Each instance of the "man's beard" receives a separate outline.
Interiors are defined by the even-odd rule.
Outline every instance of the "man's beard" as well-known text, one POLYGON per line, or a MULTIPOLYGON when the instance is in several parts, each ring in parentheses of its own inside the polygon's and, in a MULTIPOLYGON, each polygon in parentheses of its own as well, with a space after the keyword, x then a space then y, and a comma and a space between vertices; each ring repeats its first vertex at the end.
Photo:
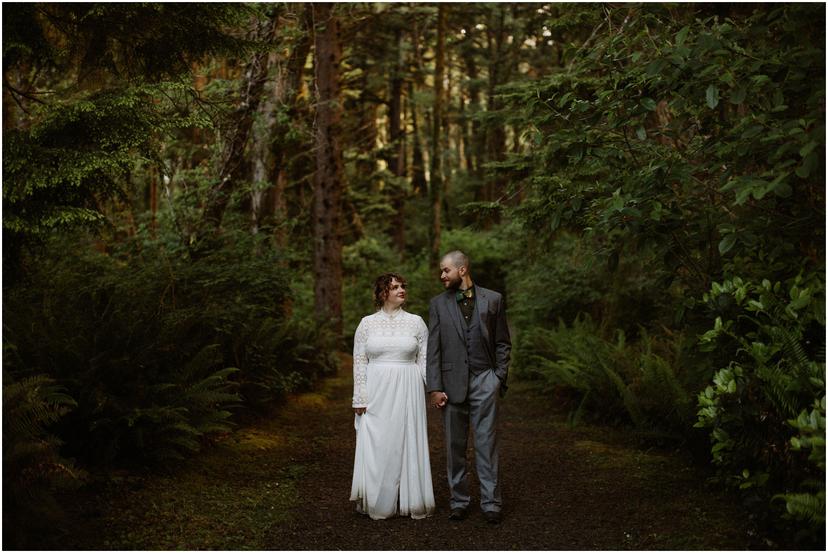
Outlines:
POLYGON ((447 284, 447 288, 459 288, 459 287, 462 282, 462 278, 458 277, 453 279, 449 279, 447 284))

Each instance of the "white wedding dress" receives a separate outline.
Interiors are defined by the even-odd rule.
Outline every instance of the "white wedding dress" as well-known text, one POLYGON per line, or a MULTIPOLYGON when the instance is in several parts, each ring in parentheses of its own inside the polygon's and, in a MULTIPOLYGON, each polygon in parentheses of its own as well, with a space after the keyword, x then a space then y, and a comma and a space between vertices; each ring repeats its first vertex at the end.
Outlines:
POLYGON ((425 388, 428 330, 421 317, 406 312, 400 308, 390 315, 383 310, 362 319, 355 333, 354 346, 354 388, 353 407, 366 407, 364 415, 355 415, 356 445, 352 486, 350 500, 359 502, 357 508, 374 519, 384 519, 397 515, 423 518, 431 515, 435 508, 427 437, 425 388))

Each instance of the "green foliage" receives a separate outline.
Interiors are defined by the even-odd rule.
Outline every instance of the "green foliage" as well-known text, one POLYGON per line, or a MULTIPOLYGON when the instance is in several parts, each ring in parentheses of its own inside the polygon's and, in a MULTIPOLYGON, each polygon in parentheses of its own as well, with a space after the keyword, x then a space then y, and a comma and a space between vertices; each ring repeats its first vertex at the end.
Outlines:
POLYGON ((179 116, 178 109, 188 98, 188 87, 175 83, 163 83, 155 85, 140 85, 88 95, 71 103, 43 106, 35 110, 36 123, 26 130, 16 130, 5 133, 6 148, 3 163, 4 182, 3 197, 5 216, 3 222, 4 233, 20 240, 27 238, 41 238, 52 231, 76 226, 102 224, 105 216, 99 209, 100 197, 124 197, 123 178, 134 168, 137 160, 149 160, 155 156, 159 137, 184 127, 209 124, 202 116, 179 116))
MULTIPOLYGON (((343 248, 343 273, 345 336, 351 339, 360 319, 375 311, 373 300, 373 286, 375 278, 384 272, 398 272, 408 280, 408 297, 405 309, 421 316, 427 321, 429 300, 444 291, 437 268, 431 266, 425 254, 403 258, 400 253, 386 237, 379 238, 373 236, 363 238, 343 248)), ((443 251, 458 249, 465 251, 472 260, 472 272, 475 282, 483 286, 505 291, 505 266, 508 253, 508 242, 496 231, 476 231, 466 228, 445 231, 442 236, 443 251)), ((313 301, 311 285, 308 278, 293 282, 297 295, 303 294, 303 309, 310 309, 313 301)))
MULTIPOLYGON (((472 274, 475 280, 483 286, 497 290, 505 290, 506 266, 512 253, 509 237, 512 231, 505 225, 488 231, 477 228, 467 227, 447 230, 442 234, 441 243, 443 252, 459 249, 467 253, 471 260, 472 274)), ((435 283, 439 284, 438 279, 438 268, 431 269, 435 283)))
POLYGON ((661 344, 644 332, 638 343, 628 343, 623 332, 616 329, 612 340, 604 339, 600 328, 587 316, 577 316, 570 326, 559 320, 557 328, 549 330, 541 327, 530 328, 520 334, 516 345, 515 370, 518 376, 524 378, 539 378, 550 390, 565 394, 574 392, 570 420, 573 425, 585 414, 612 422, 631 422, 641 430, 666 436, 681 437, 692 416, 691 398, 687 391, 688 377, 681 372, 679 342, 661 344))
POLYGON ((799 435, 791 438, 791 445, 795 451, 810 450, 808 460, 824 471, 825 467, 825 397, 815 401, 812 411, 803 410, 797 418, 787 421, 799 431, 799 435))
POLYGON ((54 496, 54 491, 72 489, 81 485, 86 477, 85 471, 74 466, 73 462, 62 457, 58 451, 62 442, 49 430, 78 404, 51 378, 41 375, 15 380, 4 374, 3 391, 3 504, 4 546, 25 548, 25 542, 20 541, 25 531, 45 530, 63 515, 62 510, 54 496))
POLYGON ((821 498, 824 508, 824 408, 825 386, 824 342, 818 347, 814 347, 824 332, 824 282, 820 276, 809 279, 798 276, 785 285, 766 280, 759 284, 744 281, 738 277, 714 284, 705 301, 716 309, 718 314, 713 327, 701 337, 701 344, 708 349, 735 351, 727 367, 719 369, 710 385, 699 396, 698 427, 710 429, 713 460, 717 467, 719 480, 766 499, 773 494, 787 502, 787 512, 791 517, 819 524, 825 523, 808 508, 821 498))
MULTIPOLYGON (((647 335, 705 335, 699 343, 683 349, 681 358, 698 369, 675 389, 692 398, 712 378, 713 384, 699 396, 701 427, 710 433, 721 479, 740 488, 760 515, 773 493, 820 493, 803 483, 824 478, 802 451, 793 450, 791 421, 824 396, 824 205, 825 97, 824 10, 821 6, 787 5, 719 9, 711 6, 626 5, 622 7, 580 7, 549 23, 549 34, 557 41, 573 35, 580 38, 563 54, 567 64, 538 79, 500 87, 505 119, 518 122, 524 142, 522 173, 523 202, 507 211, 522 225, 521 254, 530 262, 512 278, 520 283, 517 303, 525 324, 546 327, 559 316, 569 323, 579 311, 591 314, 609 340, 604 344, 563 328, 528 332, 516 353, 543 368, 557 384, 578 390, 580 399, 601 390, 601 400, 581 399, 598 414, 635 417, 623 361, 610 356, 623 350, 619 330, 635 344, 634 323, 642 324, 647 335), (575 344, 547 337, 568 332, 575 344), (621 301, 627 293, 646 306, 636 311, 635 301, 621 301), (627 390, 612 384, 617 374, 627 390), (539 348, 537 335, 548 342, 539 348)), ((685 436, 692 433, 685 415, 685 436)))
POLYGON ((519 243, 523 237, 526 241, 525 246, 514 254, 521 262, 508 264, 508 284, 511 291, 510 317, 522 326, 560 319, 570 323, 580 313, 587 313, 605 328, 615 327, 623 330, 632 340, 637 337, 640 325, 651 330, 672 322, 672 313, 665 313, 665 306, 670 306, 675 299, 673 290, 664 291, 664 273, 650 270, 653 257, 648 251, 626 252, 618 256, 607 255, 600 241, 561 231, 553 242, 546 243, 531 237, 514 236, 513 243, 519 243))
POLYGON ((313 350, 328 351, 323 330, 286 321, 284 311, 288 288, 278 251, 257 246, 257 239, 243 232, 225 234, 225 246, 198 260, 188 259, 183 249, 171 250, 141 235, 105 255, 92 249, 90 244, 58 240, 40 254, 27 282, 6 291, 4 299, 4 339, 15 346, 5 369, 9 374, 47 373, 67 387, 79 406, 62 424, 60 435, 69 450, 91 463, 154 463, 177 458, 200 449, 205 438, 231 429, 230 413, 244 407, 261 409, 332 369, 335 361, 327 354, 310 355, 313 350))
POLYGON ((825 395, 820 399, 815 401, 811 411, 803 410, 797 418, 787 421, 800 433, 789 440, 793 451, 810 451, 808 460, 822 471, 822 478, 802 481, 802 487, 807 490, 797 493, 787 493, 774 495, 774 499, 780 499, 784 501, 786 506, 786 515, 795 520, 807 521, 813 525, 814 531, 805 533, 811 542, 817 542, 822 538, 818 533, 820 528, 824 529, 825 519, 825 482, 824 478, 825 466, 825 395))
POLYGON ((538 170, 527 181, 533 197, 515 211, 532 231, 550 236, 562 225, 598 234, 613 251, 630 244, 649 244, 658 255, 654 261, 671 272, 686 288, 700 294, 710 284, 705 274, 717 271, 723 259, 744 271, 784 270, 779 260, 794 253, 791 244, 801 244, 801 255, 822 244, 821 223, 821 154, 825 146, 821 107, 824 98, 823 53, 811 45, 822 29, 810 27, 819 19, 808 7, 792 7, 758 11, 744 19, 722 21, 716 17, 699 17, 686 25, 659 7, 643 7, 631 17, 624 34, 606 34, 571 67, 530 85, 514 85, 506 97, 522 107, 541 145, 532 151, 538 170), (715 110, 709 107, 719 87, 729 90, 729 102, 715 110))
POLYGON ((202 6, 182 4, 147 3, 118 6, 102 3, 68 4, 44 3, 28 3, 4 7, 3 46, 4 66, 31 65, 75 74, 80 80, 94 71, 104 71, 107 75, 125 78, 162 78, 179 75, 190 69, 190 64, 209 55, 213 56, 238 52, 249 43, 228 33, 228 29, 240 23, 251 14, 251 9, 243 5, 219 4, 202 6))
POLYGON ((265 409, 286 393, 310 388, 320 378, 334 372, 337 366, 336 343, 332 331, 319 327, 309 312, 295 312, 291 318, 281 320, 273 317, 263 318, 260 323, 250 325, 248 331, 236 337, 237 342, 244 345, 241 364, 246 368, 240 391, 247 405, 252 408, 265 409))
POLYGON ((228 26, 252 15, 250 8, 242 5, 180 6, 157 4, 136 4, 126 8, 101 4, 22 4, 4 7, 4 105, 9 123, 4 131, 3 204, 4 261, 15 266, 26 243, 41 240, 52 231, 81 226, 99 226, 106 223, 101 208, 106 199, 126 197, 125 182, 140 160, 160 166, 161 138, 169 139, 181 128, 212 126, 211 118, 189 76, 193 63, 208 55, 237 54, 252 46, 248 41, 228 34, 228 26))

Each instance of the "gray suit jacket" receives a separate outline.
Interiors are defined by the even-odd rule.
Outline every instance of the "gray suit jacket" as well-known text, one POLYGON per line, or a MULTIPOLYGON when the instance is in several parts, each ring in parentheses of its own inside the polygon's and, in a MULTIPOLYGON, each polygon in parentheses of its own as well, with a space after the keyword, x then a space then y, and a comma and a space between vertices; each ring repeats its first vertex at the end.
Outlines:
MULTIPOLYGON (((429 331, 427 353, 427 391, 445 391, 450 403, 461 403, 465 401, 468 389, 469 369, 460 309, 452 289, 431 299, 429 310, 429 331)), ((506 318, 505 303, 500 293, 475 285, 476 301, 474 316, 478 317, 482 331, 487 355, 501 383, 501 394, 505 392, 511 348, 511 342, 506 318)))

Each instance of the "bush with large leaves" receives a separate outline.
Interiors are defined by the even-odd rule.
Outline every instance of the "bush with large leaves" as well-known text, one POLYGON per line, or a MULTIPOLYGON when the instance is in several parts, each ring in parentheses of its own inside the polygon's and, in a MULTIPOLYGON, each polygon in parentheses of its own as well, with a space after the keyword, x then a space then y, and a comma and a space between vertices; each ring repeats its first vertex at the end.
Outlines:
MULTIPOLYGON (((756 512, 766 510, 770 493, 779 492, 790 501, 815 474, 792 453, 795 421, 802 433, 796 444, 819 444, 819 406, 825 387, 802 387, 796 402, 786 407, 774 399, 781 381, 768 375, 820 362, 817 351, 824 347, 824 317, 811 317, 807 333, 814 343, 804 351, 793 349, 784 334, 762 335, 769 328, 785 327, 784 322, 758 319, 752 328, 745 328, 744 311, 728 293, 703 297, 715 283, 739 278, 754 288, 767 279, 791 291, 798 274, 815 298, 824 288, 825 17, 823 6, 792 4, 761 6, 692 6, 632 5, 603 9, 585 5, 576 16, 548 22, 551 36, 568 33, 589 38, 568 52, 565 67, 542 78, 501 88, 511 121, 518 122, 532 147, 516 163, 533 168, 522 184, 527 199, 511 211, 528 232, 523 246, 536 260, 545 252, 556 257, 533 263, 530 272, 567 261, 556 241, 574 234, 603 281, 619 278, 644 279, 638 298, 649 307, 647 317, 634 317, 651 333, 703 335, 717 319, 741 321, 733 338, 695 349, 711 380, 717 367, 733 373, 740 400, 725 401, 728 392, 718 395, 717 428, 728 427, 745 440, 726 450, 714 434, 715 456, 725 458, 721 476, 745 484, 741 469, 748 469, 753 492, 763 471, 769 475, 756 512), (742 350, 759 334, 774 371, 742 350), (771 447, 757 448, 757 432, 766 432, 771 447), (798 459, 795 474, 784 474, 793 458, 798 459), (743 464, 759 450, 767 457, 743 464), (625 264, 633 269, 618 277, 625 264)), ((594 311, 595 278, 583 277, 583 311, 594 311)), ((801 340, 803 321, 791 319, 788 331, 801 340)), ((601 328, 624 327, 623 317, 601 320, 601 328)), ((606 296, 598 303, 617 304, 616 293, 598 284, 606 296)), ((546 306, 547 313, 563 307, 571 319, 572 303, 546 306)), ((548 354, 559 369, 554 352, 548 354)))

